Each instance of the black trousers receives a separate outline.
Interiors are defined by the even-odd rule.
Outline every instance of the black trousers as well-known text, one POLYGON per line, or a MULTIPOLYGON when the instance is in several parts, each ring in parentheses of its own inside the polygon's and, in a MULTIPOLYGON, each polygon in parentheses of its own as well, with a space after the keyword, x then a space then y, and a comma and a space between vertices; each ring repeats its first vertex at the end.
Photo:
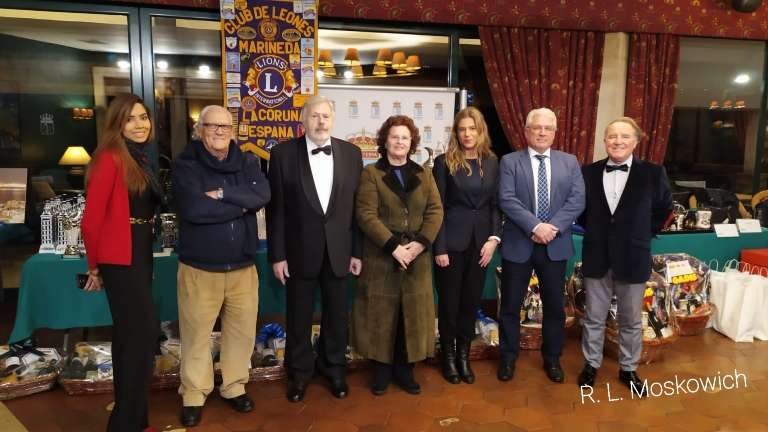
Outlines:
POLYGON ((152 295, 152 241, 151 226, 146 225, 132 225, 132 264, 128 266, 100 264, 99 269, 102 276, 113 322, 112 354, 115 404, 110 416, 107 431, 112 432, 140 432, 148 426, 148 398, 159 331, 159 323, 152 295))
POLYGON ((408 358, 405 335, 404 317, 401 305, 398 316, 397 327, 395 334, 392 363, 387 363, 371 360, 374 366, 374 382, 381 385, 388 384, 393 376, 398 380, 406 382, 412 380, 415 363, 409 363, 408 358))
POLYGON ((438 327, 441 343, 451 343, 455 342, 459 344, 471 342, 474 336, 476 313, 480 305, 486 274, 486 269, 480 266, 480 249, 473 241, 467 249, 461 252, 448 252, 449 260, 449 265, 445 267, 434 266, 439 297, 438 308, 438 327))
POLYGON ((564 337, 564 324, 565 320, 564 303, 564 280, 567 261, 551 261, 547 255, 546 246, 535 244, 532 254, 527 262, 519 263, 503 260, 502 267, 500 322, 500 350, 502 361, 513 361, 518 356, 520 340, 520 312, 527 290, 532 271, 535 270, 538 277, 542 303, 544 308, 542 330, 543 341, 541 351, 545 362, 553 362, 558 360, 561 354, 564 337))
POLYGON ((315 278, 289 277, 287 281, 286 330, 287 335, 286 345, 285 362, 289 376, 293 379, 306 382, 313 376, 315 365, 315 354, 312 349, 311 334, 316 288, 320 286, 322 302, 321 330, 317 348, 317 366, 320 372, 332 379, 344 379, 346 374, 346 350, 348 338, 348 314, 346 277, 338 277, 334 274, 326 251, 320 274, 315 278))

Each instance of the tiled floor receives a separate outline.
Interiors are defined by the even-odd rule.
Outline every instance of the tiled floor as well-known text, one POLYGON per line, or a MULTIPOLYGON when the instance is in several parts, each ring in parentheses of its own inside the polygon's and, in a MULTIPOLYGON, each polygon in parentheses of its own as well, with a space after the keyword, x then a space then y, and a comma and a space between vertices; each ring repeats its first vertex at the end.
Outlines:
MULTIPOLYGON (((202 432, 251 431, 278 432, 306 431, 361 432, 396 431, 598 431, 602 432, 667 431, 768 431, 768 342, 735 343, 709 329, 703 336, 680 338, 660 362, 641 367, 638 373, 651 382, 663 383, 668 380, 724 376, 737 370, 746 376, 747 386, 736 389, 653 397, 646 400, 631 399, 628 391, 616 380, 617 366, 615 361, 608 359, 600 372, 594 394, 595 403, 582 399, 575 381, 582 364, 577 332, 570 331, 562 361, 567 376, 565 384, 553 384, 543 375, 538 352, 525 352, 518 361, 515 379, 505 384, 496 380, 494 361, 475 361, 473 366, 478 378, 474 385, 452 385, 444 381, 435 367, 421 364, 415 372, 423 387, 422 395, 412 396, 394 387, 381 397, 374 397, 367 388, 368 370, 362 368, 349 373, 350 395, 346 400, 334 400, 321 378, 314 380, 303 403, 291 404, 284 397, 284 382, 257 383, 247 386, 258 408, 250 414, 235 413, 215 396, 211 396, 204 411, 202 424, 189 431, 202 432)), ((104 431, 110 396, 66 396, 60 388, 50 392, 6 402, 7 406, 31 432, 104 431)), ((151 399, 151 422, 160 430, 179 429, 177 417, 180 401, 174 391, 153 392, 151 399)))

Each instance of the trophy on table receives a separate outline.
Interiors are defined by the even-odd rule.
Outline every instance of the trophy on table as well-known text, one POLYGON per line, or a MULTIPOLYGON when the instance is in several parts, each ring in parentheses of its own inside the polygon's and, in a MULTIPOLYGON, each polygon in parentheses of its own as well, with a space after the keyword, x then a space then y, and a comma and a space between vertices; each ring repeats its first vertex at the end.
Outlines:
POLYGON ((83 207, 76 205, 71 207, 61 215, 63 229, 64 229, 65 242, 64 258, 80 258, 82 255, 82 251, 80 247, 80 224, 83 214, 83 207))
POLYGON ((176 247, 178 236, 178 228, 177 215, 174 213, 161 213, 160 217, 161 242, 163 249, 176 247))
POLYGON ((55 253, 55 248, 53 226, 53 217, 51 213, 51 206, 49 202, 44 203, 44 209, 40 217, 41 219, 41 244, 39 249, 39 253, 55 253))

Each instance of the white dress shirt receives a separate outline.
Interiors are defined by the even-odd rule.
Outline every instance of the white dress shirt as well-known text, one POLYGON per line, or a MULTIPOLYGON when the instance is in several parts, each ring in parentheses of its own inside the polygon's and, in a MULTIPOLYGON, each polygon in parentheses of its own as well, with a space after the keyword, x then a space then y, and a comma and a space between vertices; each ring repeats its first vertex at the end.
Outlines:
POLYGON ((608 158, 607 165, 619 165, 626 164, 629 168, 627 171, 615 170, 609 173, 605 171, 603 173, 603 181, 604 191, 611 214, 615 212, 623 192, 624 191, 633 159, 631 154, 628 159, 621 163, 616 163, 609 159, 608 158))
POLYGON ((313 155, 311 151, 319 147, 330 146, 332 141, 329 137, 322 145, 317 145, 308 138, 306 138, 307 152, 314 183, 323 212, 327 214, 327 209, 331 194, 333 182, 333 174, 334 164, 332 154, 328 155, 323 152, 319 152, 313 155))
POLYGON ((547 156, 544 161, 546 167, 547 181, 547 196, 550 202, 550 210, 551 208, 551 149, 547 149, 544 153, 539 153, 530 147, 527 148, 532 166, 532 179, 534 187, 534 207, 533 212, 535 215, 538 208, 538 181, 539 159, 534 156, 541 155, 547 156))

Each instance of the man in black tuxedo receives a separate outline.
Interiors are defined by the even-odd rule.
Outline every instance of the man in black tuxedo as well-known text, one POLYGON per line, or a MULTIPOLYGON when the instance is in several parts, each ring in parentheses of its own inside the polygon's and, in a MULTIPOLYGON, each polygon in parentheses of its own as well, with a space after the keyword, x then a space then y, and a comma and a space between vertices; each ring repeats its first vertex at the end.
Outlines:
POLYGON ((331 101, 322 96, 313 96, 306 101, 300 116, 307 135, 272 148, 268 176, 274 197, 267 208, 268 254, 275 277, 287 287, 286 323, 287 333, 285 364, 289 377, 287 396, 291 402, 303 400, 307 383, 311 378, 315 368, 329 379, 332 395, 343 399, 347 394, 345 353, 348 339, 348 319, 346 277, 348 273, 359 275, 362 263, 354 212, 354 202, 362 167, 361 150, 353 144, 330 136, 334 120, 334 107, 331 101), (318 341, 316 362, 311 345, 311 331, 315 294, 318 284, 321 290, 322 304, 321 334, 318 341))
POLYGON ((608 158, 583 167, 583 175, 586 186, 586 208, 579 221, 587 229, 583 241, 582 268, 587 298, 586 315, 582 340, 582 348, 586 363, 578 379, 579 386, 593 386, 598 370, 602 363, 605 324, 613 293, 617 296, 618 304, 620 381, 629 387, 634 386, 639 393, 643 384, 636 372, 642 349, 642 300, 651 269, 650 245, 652 236, 660 231, 672 207, 672 201, 666 174, 663 167, 633 157, 632 152, 643 136, 643 132, 632 118, 622 117, 610 122, 606 129, 604 140, 608 158))

